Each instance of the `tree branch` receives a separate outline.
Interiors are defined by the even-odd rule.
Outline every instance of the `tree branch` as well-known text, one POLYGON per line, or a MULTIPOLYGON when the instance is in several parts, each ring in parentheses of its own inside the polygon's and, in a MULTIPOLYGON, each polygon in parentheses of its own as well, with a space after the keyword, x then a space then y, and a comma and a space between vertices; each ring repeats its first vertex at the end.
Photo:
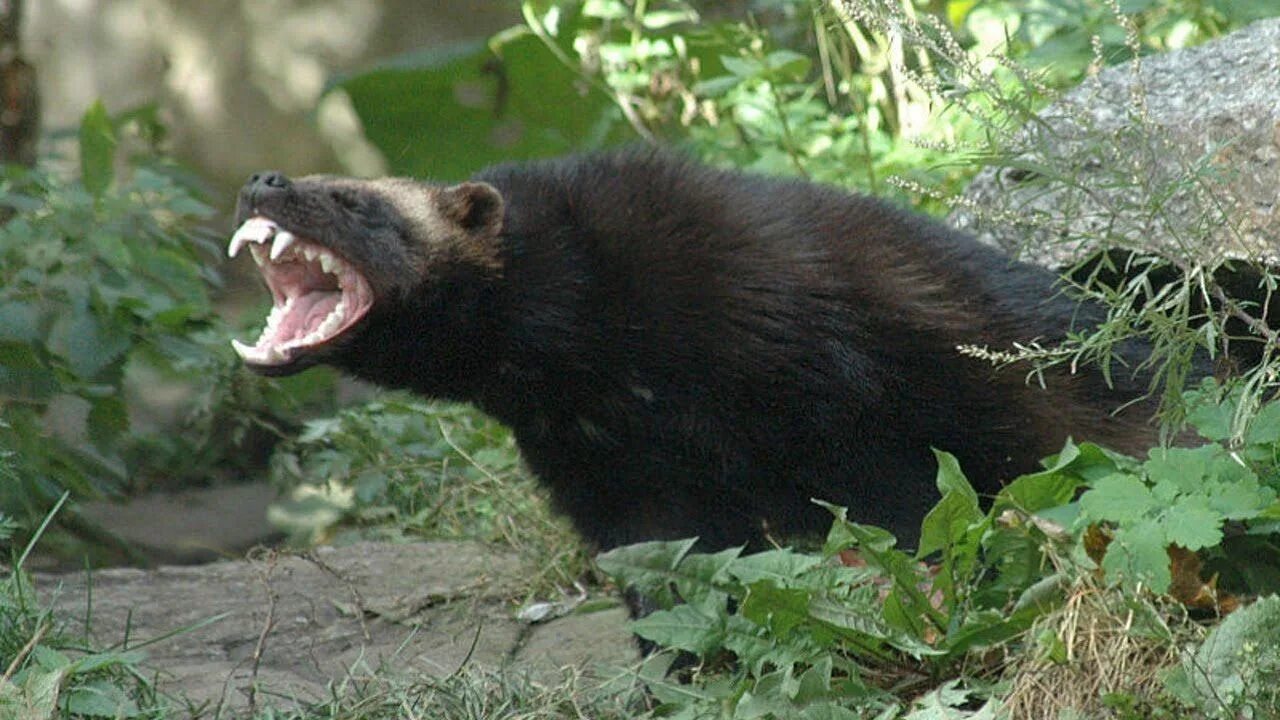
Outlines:
POLYGON ((0 163, 23 165, 29 167, 35 166, 40 128, 40 102, 35 68, 20 56, 20 30, 24 4, 23 0, 0 0, 0 163))

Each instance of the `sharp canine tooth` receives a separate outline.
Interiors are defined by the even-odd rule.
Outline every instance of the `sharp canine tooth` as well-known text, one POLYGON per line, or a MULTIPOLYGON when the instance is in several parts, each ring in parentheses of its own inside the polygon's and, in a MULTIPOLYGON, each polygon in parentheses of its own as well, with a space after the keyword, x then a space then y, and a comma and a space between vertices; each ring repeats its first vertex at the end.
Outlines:
POLYGON ((276 224, 271 221, 261 217, 255 217, 248 220, 240 226, 234 234, 228 246, 228 257, 235 257, 243 246, 248 242, 263 243, 277 228, 276 224))
POLYGON ((324 273, 333 274, 333 271, 335 263, 335 259, 329 252, 321 252, 319 255, 319 262, 324 273))
POLYGON ((233 348, 241 358, 245 360, 256 361, 260 359, 261 355, 256 347, 247 345, 234 338, 231 342, 233 348))
POLYGON ((297 239, 292 233, 284 230, 280 230, 275 234, 275 238, 270 251, 270 259, 274 261, 281 257, 288 247, 297 239))

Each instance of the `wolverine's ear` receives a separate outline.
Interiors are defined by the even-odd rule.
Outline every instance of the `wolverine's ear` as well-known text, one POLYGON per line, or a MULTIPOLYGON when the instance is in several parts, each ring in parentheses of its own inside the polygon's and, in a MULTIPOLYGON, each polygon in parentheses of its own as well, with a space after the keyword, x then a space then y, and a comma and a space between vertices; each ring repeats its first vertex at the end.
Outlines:
POLYGON ((496 235, 501 229, 503 217, 504 201, 496 188, 484 182, 465 182, 442 189, 438 197, 439 209, 446 218, 469 232, 477 232, 489 235, 496 235))

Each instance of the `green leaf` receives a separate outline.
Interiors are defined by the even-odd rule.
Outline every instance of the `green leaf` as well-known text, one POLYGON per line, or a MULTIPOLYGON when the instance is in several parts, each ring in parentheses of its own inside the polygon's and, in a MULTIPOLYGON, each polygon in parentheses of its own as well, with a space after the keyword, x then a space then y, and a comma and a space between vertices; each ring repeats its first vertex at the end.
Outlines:
POLYGON ((850 522, 846 519, 848 510, 820 501, 814 502, 829 509, 837 516, 824 545, 824 555, 832 556, 844 549, 852 547, 857 549, 860 557, 866 562, 867 567, 884 575, 894 581, 890 599, 897 595, 917 613, 923 613, 939 623, 944 621, 942 613, 934 608, 930 600, 921 589, 923 579, 920 564, 910 555, 894 547, 896 540, 889 532, 877 527, 850 522))
POLYGON ((96 198, 100 197, 111 184, 114 171, 114 158, 117 141, 113 125, 107 112, 101 101, 96 101, 83 115, 79 130, 80 161, 82 182, 91 195, 96 198))
POLYGON ((791 630, 808 619, 808 607, 810 594, 807 590, 782 588, 767 580, 761 580, 748 586, 746 596, 742 603, 739 611, 742 616, 761 626, 768 627, 778 638, 785 638, 791 630))
POLYGON ((3 717, 21 720, 53 720, 58 717, 58 703, 63 683, 68 673, 67 666, 55 669, 42 671, 31 668, 19 674, 14 683, 0 682, 0 710, 7 711, 3 717), (11 709, 14 714, 7 714, 11 709))
POLYGON ((145 658, 145 654, 139 651, 126 652, 110 651, 105 651, 87 655, 76 660, 74 664, 74 671, 79 674, 85 674, 108 668, 132 665, 142 662, 145 658))
POLYGON ((1230 22, 1237 25, 1242 25, 1257 20, 1274 17, 1274 5, 1256 0, 1217 0, 1212 5, 1215 11, 1223 13, 1230 22))
POLYGON ((582 7, 582 15, 589 17, 616 20, 628 18, 631 13, 627 5, 619 0, 585 0, 582 7))
POLYGON ((828 655, 818 660, 798 678, 796 690, 792 697, 797 703, 808 703, 820 700, 827 697, 831 690, 832 668, 832 658, 828 655))
POLYGON ((41 197, 37 197, 17 192, 10 191, 0 195, 0 207, 11 208, 20 214, 33 213, 47 208, 47 200, 41 197))
MULTIPOLYGON (((558 155, 571 151, 595 148, 630 136, 628 127, 608 96, 581 81, 536 35, 522 27, 495 36, 489 45, 474 43, 404 56, 360 74, 339 79, 331 87, 345 90, 362 122, 366 136, 383 153, 393 173, 446 180, 464 179, 479 169, 498 162, 558 155)), ((576 16, 563 14, 556 52, 573 58, 571 43, 576 16)))
POLYGON ((757 675, 763 674, 767 667, 790 667, 803 658, 809 657, 815 648, 807 635, 793 635, 788 642, 778 643, 767 629, 737 614, 725 617, 726 635, 724 641, 724 648, 735 654, 741 663, 757 675))
POLYGON ((736 706, 732 716, 734 720, 769 720, 780 717, 787 717, 793 708, 788 698, 790 689, 795 683, 789 668, 770 671, 762 676, 748 689, 742 695, 736 706))
POLYGON ((717 98, 722 96, 730 90, 742 83, 742 78, 732 75, 716 76, 709 79, 695 84, 692 89, 692 92, 699 97, 712 98, 717 98))
POLYGON ((625 586, 633 587, 641 594, 654 600, 664 607, 671 607, 676 603, 671 588, 672 584, 682 577, 676 569, 697 541, 695 538, 681 541, 659 541, 642 543, 616 548, 598 556, 596 561, 601 570, 625 586))
POLYGON ((46 367, 30 345, 22 343, 0 342, 0 394, 11 399, 34 403, 43 403, 59 392, 62 387, 57 373, 46 367))
POLYGON ((856 546, 861 548, 881 552, 889 550, 896 545, 896 538, 888 531, 877 527, 853 523, 847 520, 847 508, 838 506, 816 499, 814 503, 827 509, 834 515, 835 519, 824 544, 823 555, 830 557, 845 549, 856 546))
POLYGON ((811 66, 811 59, 797 52, 785 49, 781 49, 770 53, 765 59, 765 63, 773 75, 792 81, 801 81, 808 73, 811 66))
POLYGON ((1239 478, 1229 482, 1215 482, 1207 483, 1205 489, 1208 494, 1208 505, 1215 512, 1228 520, 1245 520, 1254 518, 1275 502, 1276 493, 1272 488, 1260 486, 1256 476, 1251 473, 1248 477, 1239 478))
POLYGON ((933 647, 898 628, 891 625, 880 617, 868 612, 862 607, 852 607, 846 603, 820 597, 811 599, 809 613, 811 617, 837 628, 882 641, 917 658, 942 655, 946 652, 933 647))
POLYGON ((934 449, 933 453, 938 464, 938 470, 935 482, 942 496, 953 494, 960 496, 968 507, 972 508, 969 514, 971 520, 975 521, 982 516, 978 501, 978 496, 961 469, 958 461, 952 454, 934 449))
POLYGON ((792 550, 784 548, 756 553, 738 559, 728 569, 728 573, 745 585, 768 579, 779 587, 792 587, 799 576, 820 564, 821 560, 816 556, 798 553, 792 550))
POLYGON ((65 712, 76 717, 92 717, 119 719, 139 717, 140 713, 136 703, 130 698, 124 689, 104 680, 73 687, 66 693, 63 701, 65 712))
POLYGON ((678 564, 675 577, 676 589, 684 602, 694 605, 704 612, 711 613, 724 613, 727 607, 728 595, 723 589, 729 580, 727 569, 742 552, 742 547, 734 547, 713 554, 691 553, 685 556, 678 564))
POLYGON ((1043 613, 1046 607, 1027 605, 1011 613, 1000 610, 985 610, 977 612, 970 612, 964 616, 964 624, 946 635, 946 650, 950 655, 959 657, 963 653, 982 647, 996 647, 1025 633, 1043 613))
POLYGON ((125 404, 118 394, 93 399, 91 404, 87 424, 87 429, 91 441, 97 449, 108 454, 114 454, 116 441, 129 427, 129 418, 125 404))
POLYGON ((979 507, 977 495, 963 474, 955 457, 949 453, 933 450, 938 463, 936 483, 943 497, 929 512, 922 523, 920 540, 917 557, 922 558, 949 547, 960 540, 971 526, 981 521, 986 516, 979 507))
POLYGON ((1142 467, 1154 483, 1169 482, 1183 492, 1193 492, 1202 486, 1204 479, 1217 456, 1221 454, 1221 448, 1213 443, 1196 448, 1154 448, 1149 451, 1149 458, 1142 467))
POLYGON ((1069 440, 1064 448, 1054 459, 1050 467, 1038 472, 1020 476, 1001 489, 994 503, 994 508, 996 515, 1009 506, 1030 513, 1035 513, 1048 508, 1058 507, 1070 501, 1083 480, 1076 470, 1079 465, 1092 463, 1102 465, 1114 471, 1114 463, 1101 454, 1085 452, 1069 440))
POLYGON ((1209 633, 1201 647, 1184 661, 1186 676, 1204 707, 1219 717, 1218 711, 1225 707, 1239 707, 1238 703, 1256 693, 1255 707, 1275 707, 1276 687, 1280 682, 1280 596, 1265 597, 1231 614, 1209 633))
POLYGON ((709 654, 723 644, 725 632, 722 617, 709 615, 690 605, 682 604, 667 610, 659 610, 631 623, 632 630, 641 637, 663 646, 687 651, 700 655, 709 654))
POLYGON ((726 70, 738 77, 744 79, 748 79, 756 77, 763 73, 765 68, 759 61, 751 58, 738 57, 725 55, 720 58, 726 70))
POLYGON ((1249 424, 1245 437, 1245 443, 1253 445, 1273 444, 1280 441, 1280 402, 1269 402, 1261 407, 1249 424))
POLYGON ((48 339, 50 349, 62 356, 67 362, 70 370, 83 380, 93 379, 98 373, 125 353, 130 346, 130 339, 125 329, 113 324, 103 323, 86 303, 77 303, 54 323, 48 339))
POLYGON ((1112 473, 1092 483, 1092 489, 1083 494, 1080 500, 1081 506, 1092 518, 1120 523, 1127 523, 1139 520, 1157 508, 1157 503, 1151 492, 1138 477, 1125 473, 1112 473))
POLYGON ((1062 573, 1055 573, 1040 579, 1026 587, 1013 605, 1015 614, 1025 608, 1035 608, 1039 610, 1045 610, 1060 604, 1065 596, 1068 581, 1062 573))
POLYGON ((860 720, 866 716, 835 704, 812 705, 804 708, 798 715, 800 720, 860 720))
POLYGON ((677 24, 697 22, 698 18, 697 14, 690 8, 681 8, 683 9, 662 10, 648 12, 642 18, 642 24, 649 29, 663 29, 677 24))
POLYGON ((31 656, 38 666, 45 670, 62 669, 73 670, 71 659, 64 653, 59 650, 44 644, 39 644, 32 651, 31 656))
POLYGON ((1193 551, 1216 546, 1222 541, 1223 535, 1221 529, 1223 517, 1210 508, 1206 499, 1202 496, 1181 497, 1166 511, 1161 519, 1168 542, 1179 545, 1193 551))
POLYGON ((0 340, 0 368, 25 371, 37 370, 43 367, 40 357, 35 350, 35 346, 27 342, 18 342, 7 340, 0 340))
POLYGON ((35 304, 21 301, 11 301, 0 304, 0 340, 12 340, 24 342, 31 342, 37 339, 39 335, 39 323, 40 313, 39 309, 35 304))
POLYGON ((1135 524, 1123 526, 1117 529, 1104 557, 1102 566, 1109 581, 1115 582, 1120 581, 1130 588, 1140 582, 1157 594, 1167 592, 1171 581, 1171 572, 1166 548, 1168 543, 1163 526, 1153 520, 1146 520, 1135 524))
POLYGON ((127 272, 132 267, 132 256, 123 238, 116 232, 101 228, 95 228, 90 230, 87 238, 97 252, 98 256, 110 266, 123 272, 127 272))
POLYGON ((1186 419, 1197 431, 1204 438, 1217 441, 1227 440, 1232 437, 1236 403, 1232 401, 1216 402, 1209 386, 1205 386, 1200 390, 1187 392, 1187 401, 1190 406, 1186 419))

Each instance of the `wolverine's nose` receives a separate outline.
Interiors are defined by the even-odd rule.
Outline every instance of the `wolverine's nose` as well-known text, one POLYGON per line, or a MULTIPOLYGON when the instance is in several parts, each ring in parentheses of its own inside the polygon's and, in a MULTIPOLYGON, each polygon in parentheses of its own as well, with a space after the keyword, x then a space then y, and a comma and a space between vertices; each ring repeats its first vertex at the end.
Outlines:
POLYGON ((290 187, 291 182, 284 174, 277 171, 265 171, 252 174, 241 192, 242 199, 248 202, 251 207, 255 206, 271 195, 286 190, 290 187))

